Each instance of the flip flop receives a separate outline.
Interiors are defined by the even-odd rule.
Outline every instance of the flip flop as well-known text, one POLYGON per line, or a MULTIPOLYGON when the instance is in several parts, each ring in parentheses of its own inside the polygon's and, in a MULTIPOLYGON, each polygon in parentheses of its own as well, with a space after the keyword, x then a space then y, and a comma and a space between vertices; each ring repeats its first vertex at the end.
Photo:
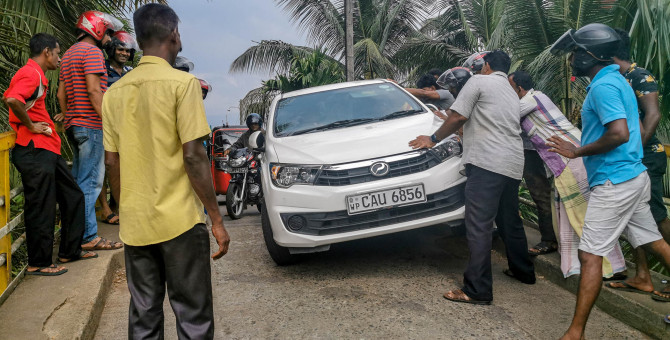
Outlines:
POLYGON ((629 284, 624 281, 616 281, 614 282, 609 282, 605 284, 606 287, 614 290, 630 292, 638 293, 647 295, 648 294, 652 294, 653 291, 645 291, 637 288, 629 284), (623 287, 619 287, 613 286, 613 285, 618 283, 624 286, 623 287))
POLYGON ((559 246, 555 243, 542 241, 533 247, 528 250, 529 255, 534 256, 542 255, 552 253, 557 251, 559 246), (530 249, 534 249, 538 251, 533 251, 530 249))
POLYGON ((492 301, 478 300, 472 299, 465 294, 461 289, 455 289, 444 294, 443 297, 448 300, 455 302, 472 304, 479 305, 490 305, 492 301), (447 295, 450 292, 457 296, 453 298, 447 296, 447 295))
POLYGON ((112 212, 113 213, 109 214, 103 222, 107 224, 114 225, 119 225, 119 220, 114 221, 116 222, 111 222, 111 221, 114 217, 118 217, 118 215, 117 214, 112 212))
POLYGON ((663 302, 670 302, 670 291, 666 291, 665 290, 658 292, 659 291, 654 291, 651 293, 652 297, 653 300, 663 302))
POLYGON ((66 261, 62 261, 61 258, 57 258, 56 263, 61 264, 69 263, 82 260, 86 260, 98 258, 98 254, 96 253, 95 252, 93 256, 84 256, 93 252, 82 250, 79 257, 74 259, 66 259, 66 261))
POLYGON ((105 239, 105 238, 100 237, 100 239, 95 245, 91 246, 83 246, 82 244, 82 250, 88 251, 105 250, 114 250, 119 249, 123 247, 123 245, 121 242, 117 242, 105 239))
POLYGON ((664 317, 664 322, 670 324, 670 314, 669 314, 664 317))
POLYGON ((30 271, 26 270, 25 275, 46 276, 56 276, 61 275, 67 272, 69 270, 66 268, 56 272, 43 272, 42 270, 49 268, 57 268, 56 264, 52 264, 52 265, 44 267, 40 267, 36 270, 34 271, 30 271))

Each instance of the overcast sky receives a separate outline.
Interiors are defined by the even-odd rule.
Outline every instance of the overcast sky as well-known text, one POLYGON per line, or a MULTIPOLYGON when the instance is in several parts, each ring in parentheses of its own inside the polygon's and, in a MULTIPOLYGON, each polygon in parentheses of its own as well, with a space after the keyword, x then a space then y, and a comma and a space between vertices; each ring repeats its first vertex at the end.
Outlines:
POLYGON ((179 28, 183 46, 182 55, 194 62, 195 67, 192 73, 199 78, 206 79, 214 89, 206 98, 205 105, 209 123, 213 126, 218 125, 227 118, 230 124, 239 124, 239 112, 237 108, 226 109, 232 106, 237 107, 241 98, 249 91, 260 86, 262 81, 273 77, 266 74, 230 73, 228 71, 233 60, 256 42, 263 40, 279 40, 298 45, 305 45, 304 36, 300 35, 298 28, 289 23, 288 15, 274 4, 273 0, 169 0, 169 5, 176 11, 181 21, 179 28))

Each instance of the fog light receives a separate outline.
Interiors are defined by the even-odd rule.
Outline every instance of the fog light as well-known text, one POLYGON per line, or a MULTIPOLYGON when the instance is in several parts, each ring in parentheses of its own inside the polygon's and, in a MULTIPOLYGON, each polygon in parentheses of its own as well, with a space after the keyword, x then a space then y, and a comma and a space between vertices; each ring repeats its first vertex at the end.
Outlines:
POLYGON ((301 229, 306 226, 307 222, 305 218, 299 215, 292 215, 288 220, 288 225, 289 229, 296 231, 301 229))

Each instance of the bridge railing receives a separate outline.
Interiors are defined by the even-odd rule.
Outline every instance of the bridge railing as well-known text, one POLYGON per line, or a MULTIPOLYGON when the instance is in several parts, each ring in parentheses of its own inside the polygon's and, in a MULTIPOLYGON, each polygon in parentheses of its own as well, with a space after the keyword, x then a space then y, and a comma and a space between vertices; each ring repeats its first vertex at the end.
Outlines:
POLYGON ((25 240, 25 233, 12 243, 11 232, 23 221, 23 212, 10 221, 10 208, 11 200, 22 192, 22 187, 10 191, 10 175, 9 171, 10 167, 9 151, 14 145, 16 137, 15 131, 5 132, 0 134, 0 226, 0 265, 0 296, 4 296, 6 291, 12 280, 12 256, 25 240))

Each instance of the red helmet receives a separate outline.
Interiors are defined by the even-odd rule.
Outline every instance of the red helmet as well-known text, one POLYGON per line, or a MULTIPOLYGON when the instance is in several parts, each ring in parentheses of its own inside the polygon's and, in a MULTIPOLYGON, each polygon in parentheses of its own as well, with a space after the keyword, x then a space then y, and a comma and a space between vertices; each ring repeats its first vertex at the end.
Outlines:
POLYGON ((207 95, 208 93, 212 91, 212 87, 207 81, 202 79, 198 79, 200 83, 203 93, 203 100, 207 95))
POLYGON ((118 31, 123 28, 123 24, 117 19, 109 14, 98 11, 85 11, 79 18, 75 27, 92 36, 96 41, 101 41, 108 30, 114 31, 118 31))
POLYGON ((113 43, 117 46, 120 46, 127 49, 136 51, 139 50, 138 44, 133 36, 127 32, 122 30, 114 33, 112 36, 113 43))

